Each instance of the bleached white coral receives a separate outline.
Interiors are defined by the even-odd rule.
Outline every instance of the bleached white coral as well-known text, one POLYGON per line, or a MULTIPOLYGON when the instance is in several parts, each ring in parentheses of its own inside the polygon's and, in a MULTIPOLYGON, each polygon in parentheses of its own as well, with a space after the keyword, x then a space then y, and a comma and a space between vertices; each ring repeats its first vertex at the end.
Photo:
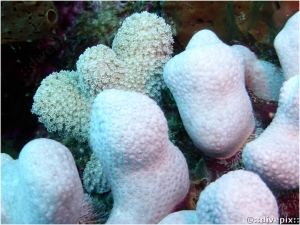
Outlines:
POLYGON ((299 75, 297 75, 284 82, 283 86, 280 91, 279 107, 278 108, 274 118, 271 123, 258 138, 253 141, 248 143, 244 148, 242 157, 245 168, 258 174, 269 186, 277 189, 286 190, 295 189, 299 187, 299 75))
POLYGON ((84 53, 80 55, 79 59, 77 62, 77 71, 79 75, 79 84, 81 88, 84 92, 88 93, 94 98, 97 94, 106 89, 120 88, 120 80, 124 75, 124 63, 116 58, 116 55, 113 50, 108 47, 104 45, 100 44, 86 49, 84 53))
POLYGON ((103 171, 102 167, 95 153, 94 152, 91 156, 90 160, 86 165, 83 176, 83 183, 85 190, 89 193, 95 192, 96 193, 101 194, 106 192, 110 190, 110 186, 103 171))
POLYGON ((3 153, 1 153, 1 166, 7 163, 8 162, 12 161, 13 159, 10 155, 3 153))
POLYGON ((168 62, 164 68, 164 79, 171 92, 176 102, 185 128, 187 132, 197 148, 210 157, 221 158, 226 158, 235 154, 243 145, 253 130, 255 123, 250 100, 245 88, 244 69, 242 60, 234 50, 220 40, 212 31, 206 30, 201 30, 192 38, 185 51, 175 56, 168 62))
POLYGON ((89 124, 92 105, 91 101, 86 96, 80 89, 78 86, 78 76, 77 72, 71 71, 66 71, 62 70, 59 73, 55 72, 51 74, 42 81, 34 96, 34 101, 31 112, 38 116, 39 122, 43 123, 49 132, 59 132, 62 136, 69 135, 75 138, 79 141, 87 141, 88 139, 89 124))
POLYGON ((161 224, 245 224, 250 222, 246 219, 253 218, 274 218, 273 221, 266 221, 270 223, 276 223, 278 216, 278 208, 276 200, 273 194, 263 181, 255 173, 243 170, 236 170, 223 175, 214 182, 210 183, 200 195, 197 205, 196 210, 184 210, 175 212, 170 214, 158 223, 161 224))
POLYGON ((168 137, 168 129, 167 122, 159 106, 151 99, 148 96, 135 92, 112 89, 110 90, 105 90, 97 95, 94 101, 91 120, 90 141, 91 149, 95 152, 101 163, 104 172, 111 186, 114 202, 113 208, 107 223, 113 223, 118 224, 123 223, 130 224, 134 223, 136 224, 157 223, 174 209, 177 204, 185 198, 189 188, 189 178, 188 169, 185 158, 179 149, 171 143, 168 137))
POLYGON ((196 209, 198 217, 198 224, 247 224, 247 218, 251 217, 256 218, 262 218, 266 217, 274 219, 273 223, 276 223, 275 218, 278 218, 278 208, 276 200, 272 193, 265 183, 261 180, 259 176, 252 172, 241 170, 235 170, 237 171, 232 171, 222 176, 214 182, 208 185, 201 194, 197 203, 197 207, 196 209))
POLYGON ((74 159, 69 149, 60 143, 50 139, 41 138, 30 141, 26 144, 21 151, 18 159, 10 161, 1 166, 1 223, 20 224, 76 224, 82 209, 83 197, 83 189, 74 159))
POLYGON ((266 100, 270 100, 277 101, 279 100, 279 95, 280 89, 282 85, 285 80, 282 69, 277 67, 273 64, 267 61, 261 60, 258 59, 253 52, 251 52, 248 48, 241 45, 233 45, 232 47, 241 57, 243 61, 245 69, 245 77, 246 87, 255 93, 255 95, 266 100))
POLYGON ((196 210, 181 210, 183 211, 178 211, 170 214, 163 219, 157 224, 199 224, 198 220, 199 221, 196 210))
POLYGON ((277 35, 274 41, 274 46, 281 64, 286 80, 287 80, 291 77, 295 76, 299 74, 299 12, 297 12, 287 21, 284 27, 277 35))

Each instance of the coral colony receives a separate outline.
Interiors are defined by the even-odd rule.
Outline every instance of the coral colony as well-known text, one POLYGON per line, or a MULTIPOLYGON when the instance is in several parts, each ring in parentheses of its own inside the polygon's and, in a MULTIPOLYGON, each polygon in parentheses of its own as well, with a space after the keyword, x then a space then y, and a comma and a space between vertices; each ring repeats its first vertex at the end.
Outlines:
MULTIPOLYGON (((5 17, 26 9, 31 15, 32 7, 37 7, 37 13, 44 13, 46 19, 40 27, 44 32, 32 35, 29 29, 22 35, 2 35, 3 43, 42 38, 62 23, 69 28, 63 33, 57 30, 57 35, 67 36, 79 23, 73 22, 80 14, 82 22, 93 21, 99 25, 95 15, 83 13, 83 9, 91 7, 104 12, 114 9, 115 15, 123 15, 118 30, 116 23, 111 30, 111 45, 107 46, 100 39, 84 50, 76 59, 75 68, 66 67, 54 70, 40 82, 34 95, 31 111, 45 127, 50 134, 45 138, 34 138, 23 147, 17 159, 12 158, 9 154, 1 153, 1 223, 57 224, 96 223, 129 224, 174 224, 229 223, 233 224, 299 222, 299 119, 299 12, 294 13, 274 39, 274 47, 280 60, 276 63, 260 57, 248 47, 239 43, 229 45, 212 29, 200 28, 187 39, 182 27, 178 36, 185 44, 185 50, 175 49, 174 28, 166 23, 174 24, 177 18, 145 11, 129 14, 124 13, 133 3, 110 3, 105 7, 99 2, 61 4, 56 2, 58 10, 51 2, 37 5, 33 2, 14 6, 18 12, 9 12, 9 5, 5 5, 5 17), (191 144, 199 161, 194 164, 185 148, 191 144), (165 109, 176 106, 177 115, 171 120, 165 109), (173 127, 183 130, 186 138, 178 139, 173 127), (73 140, 79 145, 78 149, 67 140, 73 140), (166 103, 166 90, 171 99, 166 103), (65 18, 57 22, 58 14, 65 18), (83 162, 87 157, 83 167, 78 161, 83 162)), ((242 21, 250 15, 246 10, 246 14, 236 14, 240 30, 245 26, 242 21)), ((155 2, 133 6, 157 11, 155 2)), ((175 3, 166 3, 165 10, 170 13, 175 3)), ((264 42, 265 36, 253 35, 258 42, 264 42)), ((62 48, 61 54, 66 53, 65 45, 55 44, 56 48, 62 48)), ((36 15, 32 14, 28 19, 33 22, 36 15)), ((10 26, 6 24, 2 28, 8 30, 10 26)), ((116 16, 112 17, 112 21, 119 21, 116 16)), ((97 35, 101 36, 102 30, 97 30, 97 35)), ((211 21, 220 21, 212 16, 211 21)), ((254 33, 252 26, 250 32, 254 33)))

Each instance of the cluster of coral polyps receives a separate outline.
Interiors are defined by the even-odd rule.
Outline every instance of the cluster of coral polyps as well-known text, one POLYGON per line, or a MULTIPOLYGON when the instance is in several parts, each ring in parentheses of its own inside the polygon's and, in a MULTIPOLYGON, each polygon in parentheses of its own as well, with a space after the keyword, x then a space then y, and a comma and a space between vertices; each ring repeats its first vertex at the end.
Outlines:
POLYGON ((82 142, 86 141, 90 138, 88 132, 89 126, 89 118, 91 111, 91 103, 98 93, 104 90, 113 88, 127 90, 132 90, 145 94, 158 101, 161 99, 161 91, 164 86, 162 74, 164 65, 171 57, 173 50, 172 44, 173 40, 170 27, 163 19, 153 14, 143 12, 133 14, 124 21, 115 38, 111 49, 101 44, 87 49, 79 58, 77 62, 77 71, 65 71, 55 72, 51 74, 43 80, 34 97, 34 102, 32 108, 32 113, 38 115, 39 119, 50 132, 58 132, 62 135, 68 135, 73 137, 82 142))

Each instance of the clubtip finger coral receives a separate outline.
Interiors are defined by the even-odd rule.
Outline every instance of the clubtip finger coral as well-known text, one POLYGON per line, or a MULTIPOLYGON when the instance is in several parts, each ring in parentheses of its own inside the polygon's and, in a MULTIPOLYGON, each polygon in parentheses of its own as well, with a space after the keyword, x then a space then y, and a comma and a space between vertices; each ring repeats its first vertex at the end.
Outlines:
POLYGON ((79 176, 72 154, 67 148, 58 142, 50 139, 40 138, 31 141, 24 146, 17 160, 12 159, 1 166, 1 192, 1 222, 16 224, 40 224, 44 223, 55 224, 76 224, 80 216, 84 197, 82 185, 79 176))
POLYGON ((161 101, 161 89, 165 86, 162 75, 163 73, 163 68, 166 63, 171 57, 173 50, 172 44, 174 43, 172 36, 171 27, 165 23, 164 19, 147 12, 143 12, 141 13, 136 13, 129 17, 124 21, 115 38, 112 45, 112 49, 116 52, 118 58, 122 60, 126 63, 127 73, 124 80, 127 90, 131 90, 146 94, 157 101, 161 101))
POLYGON ((196 210, 183 210, 170 214, 162 220, 159 224, 174 224, 178 223, 185 224, 247 224, 254 221, 248 220, 254 218, 266 218, 271 219, 265 222, 267 223, 278 223, 278 208, 276 200, 274 196, 270 190, 257 174, 249 171, 241 170, 238 170, 229 172, 207 186, 204 191, 201 192, 199 200, 198 199, 196 210))
POLYGON ((185 51, 175 56, 168 61, 164 69, 164 80, 175 98, 185 129, 193 141, 197 148, 205 154, 212 157, 219 158, 226 158, 235 154, 243 145, 255 127, 250 99, 245 88, 245 83, 243 62, 237 53, 229 46, 220 41, 216 35, 211 31, 207 30, 202 30, 195 34, 189 43, 185 51))
POLYGON ((103 90, 112 88, 136 91, 145 94, 158 101, 161 99, 161 89, 165 86, 162 75, 164 65, 171 57, 173 50, 173 40, 170 26, 165 23, 164 19, 147 12, 136 13, 125 19, 122 25, 119 29, 114 39, 111 49, 103 45, 98 45, 87 49, 79 58, 77 62, 77 70, 80 76, 80 85, 82 89, 90 94, 94 97, 103 90))
POLYGON ((263 218, 265 217, 274 218, 273 224, 278 222, 274 220, 278 218, 278 208, 276 200, 274 196, 270 190, 260 178, 259 176, 251 172, 243 170, 235 170, 237 171, 232 171, 224 175, 208 186, 201 194, 197 204, 197 209, 196 209, 200 224, 205 223, 215 224, 219 223, 228 224, 246 224, 250 221, 247 220, 250 216, 254 218, 263 218))
POLYGON ((59 73, 55 72, 51 74, 42 81, 34 96, 34 101, 31 112, 38 116, 39 122, 43 123, 49 132, 57 132, 63 136, 69 135, 82 142, 88 140, 89 123, 92 104, 91 100, 81 90, 78 85, 79 81, 77 72, 71 71, 66 71, 62 70, 59 73))
POLYGON ((299 74, 286 81, 280 91, 279 106, 272 122, 259 137, 245 146, 242 157, 246 169, 254 172, 260 175, 263 180, 271 187, 276 189, 287 190, 294 189, 299 187, 299 74))
POLYGON ((110 89, 99 93, 94 101, 91 120, 90 139, 91 148, 96 154, 101 164, 110 184, 113 196, 114 202, 113 208, 107 223, 136 223, 140 224, 151 223, 158 223, 161 219, 174 210, 175 206, 185 198, 189 188, 189 177, 187 163, 181 151, 170 142, 168 135, 168 129, 167 122, 162 111, 156 103, 147 96, 137 92, 110 89))
POLYGON ((284 27, 277 35, 274 41, 274 46, 278 55, 286 80, 288 80, 290 77, 298 75, 300 71, 299 70, 299 12, 297 12, 287 21, 284 27))
POLYGON ((247 47, 240 45, 231 46, 241 57, 243 59, 245 71, 245 81, 246 87, 255 93, 255 95, 265 100, 278 101, 280 89, 285 79, 283 75, 282 69, 271 63, 270 62, 258 59, 254 53, 250 51, 247 47))
POLYGON ((79 79, 79 83, 80 87, 84 92, 89 94, 93 98, 95 98, 97 94, 106 89, 117 88, 121 88, 120 80, 123 78, 125 71, 125 65, 123 61, 117 59, 115 52, 107 46, 100 44, 101 45, 94 46, 90 48, 87 48, 83 54, 81 54, 76 64, 77 68, 78 74, 80 74, 79 79))
POLYGON ((94 193, 101 194, 110 191, 110 186, 103 171, 102 167, 95 153, 92 153, 90 159, 86 165, 83 175, 83 185, 85 190, 89 193, 94 193))
POLYGON ((53 73, 43 80, 34 97, 34 101, 31 112, 35 114, 39 117, 39 122, 42 122, 50 132, 58 131, 62 135, 68 135, 73 137, 82 142, 88 140, 88 135, 91 107, 91 103, 97 94, 104 90, 113 88, 118 89, 136 91, 145 94, 159 102, 161 99, 161 91, 164 86, 162 74, 165 63, 170 59, 173 49, 172 45, 173 41, 171 29, 162 18, 147 12, 135 13, 126 19, 117 34, 113 43, 112 49, 101 44, 87 49, 79 58, 77 62, 77 71, 63 71, 53 73))

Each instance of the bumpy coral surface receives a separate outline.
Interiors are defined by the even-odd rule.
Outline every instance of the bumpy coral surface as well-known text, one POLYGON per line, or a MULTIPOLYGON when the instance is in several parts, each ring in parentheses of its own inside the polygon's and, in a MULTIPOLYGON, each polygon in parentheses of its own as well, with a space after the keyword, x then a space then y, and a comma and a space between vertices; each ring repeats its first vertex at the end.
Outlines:
POLYGON ((245 146, 243 153, 243 161, 247 170, 253 171, 261 176, 261 177, 268 185, 277 189, 293 189, 298 188, 299 184, 299 105, 299 76, 294 76, 285 82, 280 92, 279 106, 272 122, 258 138, 245 146))
POLYGON ((85 93, 89 93, 94 99, 97 94, 106 89, 116 88, 120 88, 120 81, 123 77, 125 72, 124 67, 125 67, 124 63, 116 58, 115 52, 108 47, 104 45, 98 45, 86 49, 84 53, 80 56, 77 62, 77 71, 79 75, 79 83, 81 88, 85 93))
POLYGON ((9 155, 4 153, 2 154, 1 155, 1 166, 2 166, 8 162, 12 161, 14 159, 9 155))
MULTIPOLYGON (((250 217, 257 218, 263 218, 267 217, 273 219, 278 218, 278 207, 275 198, 272 193, 266 185, 260 178, 259 176, 251 172, 242 170, 236 170, 228 173, 209 185, 201 194, 196 209, 198 215, 199 223, 204 223, 215 224, 220 223, 225 224, 229 223, 234 224, 246 224, 250 222, 246 219, 250 217)), ((278 223, 277 221, 273 221, 273 223, 278 223)))
POLYGON ((207 155, 218 158, 224 158, 232 156, 244 143, 254 128, 254 119, 250 100, 245 88, 244 73, 244 69, 243 64, 239 56, 233 49, 221 42, 215 34, 208 30, 202 30, 196 34, 189 43, 185 51, 174 57, 167 63, 164 69, 164 79, 175 99, 186 130, 196 146, 207 155))
POLYGON ((69 150, 61 144, 53 140, 43 138, 34 140, 26 144, 21 152, 18 160, 12 160, 1 166, 1 187, 2 191, 1 208, 1 222, 15 224, 19 223, 23 224, 27 223, 36 224, 48 223, 52 224, 59 223, 65 224, 69 223, 74 224, 77 222, 82 208, 83 198, 83 191, 81 183, 74 160, 69 150))
POLYGON ((161 99, 161 90, 164 85, 162 74, 164 65, 171 57, 173 50, 172 46, 173 42, 172 34, 170 26, 165 23, 164 19, 147 12, 140 13, 135 13, 126 19, 123 23, 113 41, 112 48, 117 55, 118 59, 122 60, 125 62, 127 70, 127 74, 124 81, 127 88, 138 92, 146 94, 152 98, 159 100, 161 99))
POLYGON ((195 210, 183 210, 181 211, 175 212, 170 214, 158 223, 159 224, 198 224, 198 218, 197 214, 195 210))
POLYGON ((274 44, 274 46, 278 55, 280 62, 284 72, 284 75, 287 81, 290 77, 300 74, 299 73, 299 12, 298 12, 290 18, 287 22, 284 27, 278 34, 275 39, 274 44))
POLYGON ((185 158, 178 148, 173 145, 169 140, 167 122, 161 110, 155 102, 147 96, 140 93, 134 92, 112 89, 101 92, 94 101, 92 113, 90 135, 90 141, 92 149, 97 155, 111 186, 114 200, 114 205, 107 223, 157 223, 174 209, 176 205, 184 198, 188 191, 189 187, 189 179, 188 170, 185 158))
POLYGON ((255 95, 263 99, 268 100, 278 101, 280 89, 285 79, 283 75, 282 69, 277 67, 273 64, 267 61, 257 59, 254 53, 247 48, 243 46, 239 45, 233 45, 232 48, 238 52, 241 56, 244 62, 245 70, 245 77, 246 87, 255 93, 255 95))
POLYGON ((73 71, 60 71, 59 73, 55 72, 50 75, 43 80, 34 97, 34 101, 31 112, 39 116, 39 122, 43 123, 49 132, 58 132, 63 135, 70 135, 80 141, 87 141, 89 128, 90 115, 92 104, 88 97, 84 94, 78 86, 78 74, 73 71))

